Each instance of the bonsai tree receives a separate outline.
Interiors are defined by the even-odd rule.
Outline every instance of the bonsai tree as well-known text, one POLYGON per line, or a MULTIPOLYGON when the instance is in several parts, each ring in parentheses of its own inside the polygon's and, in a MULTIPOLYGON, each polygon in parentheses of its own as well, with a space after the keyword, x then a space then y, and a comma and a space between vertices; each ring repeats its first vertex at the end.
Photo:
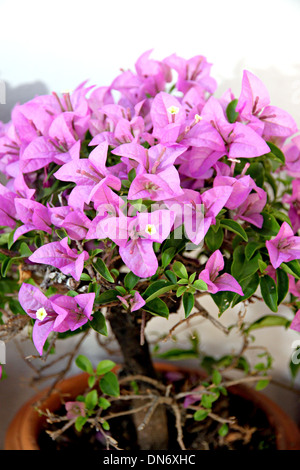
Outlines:
MULTIPOLYGON (((214 406, 232 383, 225 375, 236 368, 244 374, 238 381, 253 382, 259 390, 269 383, 272 357, 262 349, 258 364, 250 365, 246 355, 256 329, 274 324, 300 331, 299 294, 300 265, 299 208, 300 142, 296 123, 288 113, 272 105, 265 85, 249 71, 244 70, 239 97, 229 90, 218 99, 215 95, 217 84, 210 74, 211 64, 201 55, 186 60, 174 54, 161 61, 151 59, 149 50, 137 60, 134 71, 122 70, 109 86, 90 86, 85 82, 69 93, 39 96, 13 109, 10 122, 0 127, 0 170, 6 179, 0 187, 0 258, 1 264, 0 297, 1 314, 0 337, 5 342, 25 328, 37 351, 36 358, 50 361, 57 342, 72 335, 80 338, 67 365, 55 379, 52 390, 73 361, 89 374, 88 393, 67 404, 59 429, 51 434, 53 439, 74 425, 78 433, 89 425, 101 433, 107 447, 119 448, 117 440, 109 431, 114 403, 127 403, 126 411, 133 419, 140 449, 166 449, 169 441, 167 409, 171 413, 179 447, 185 449, 184 425, 190 416, 197 422, 212 418, 217 422, 219 435, 225 437, 235 421, 220 418, 214 411, 214 406), (166 319, 178 311, 178 321, 161 340, 176 339, 177 327, 198 316, 210 322, 227 336, 238 331, 242 345, 239 351, 223 357, 212 357, 198 350, 197 334, 192 334, 189 349, 171 349, 160 355, 160 343, 150 344, 145 334, 146 325, 155 315, 166 319), (156 355, 165 358, 195 356, 208 376, 191 380, 188 387, 178 390, 176 376, 161 378, 152 363, 156 355), (118 343, 122 356, 119 372, 114 369, 114 362, 108 359, 93 365, 88 357, 77 355, 78 347, 91 330, 95 330, 100 343, 111 333, 118 343), (265 303, 271 312, 254 321, 247 320, 246 309, 254 301, 265 303), (230 328, 223 326, 222 316, 227 309, 238 305, 245 309, 230 328), (204 307, 203 300, 210 296, 220 311, 218 319, 204 307), (291 319, 277 313, 281 303, 290 306, 291 319)), ((291 362, 291 371, 295 377, 297 366, 291 362)))

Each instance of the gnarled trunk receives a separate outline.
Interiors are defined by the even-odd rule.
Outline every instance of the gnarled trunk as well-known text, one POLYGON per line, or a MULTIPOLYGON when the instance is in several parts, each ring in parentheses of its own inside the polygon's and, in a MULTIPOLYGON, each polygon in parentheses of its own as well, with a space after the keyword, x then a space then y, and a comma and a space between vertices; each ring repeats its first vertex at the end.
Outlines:
MULTIPOLYGON (((111 328, 120 347, 123 357, 123 368, 122 373, 128 375, 141 375, 156 379, 156 374, 151 357, 148 344, 146 338, 141 346, 140 339, 140 316, 126 312, 121 309, 112 308, 109 313, 108 318, 111 328)), ((143 422, 147 410, 139 412, 133 414, 133 418, 136 428, 139 447, 143 450, 164 450, 168 449, 168 424, 165 406, 159 405, 154 411, 150 420, 142 430, 138 430, 138 426, 143 422)), ((133 403, 134 408, 142 405, 140 401, 137 403, 133 403)), ((145 386, 141 382, 140 387, 145 386)))

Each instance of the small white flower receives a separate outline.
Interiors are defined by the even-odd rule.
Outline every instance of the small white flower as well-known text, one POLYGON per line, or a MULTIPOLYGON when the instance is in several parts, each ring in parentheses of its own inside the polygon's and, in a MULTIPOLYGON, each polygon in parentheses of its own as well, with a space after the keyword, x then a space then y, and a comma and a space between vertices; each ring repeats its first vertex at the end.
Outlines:
POLYGON ((46 318, 47 314, 47 313, 44 307, 40 308, 36 311, 36 318, 41 321, 42 321, 46 318))
POLYGON ((196 123, 200 122, 202 119, 202 117, 200 115, 196 114, 194 118, 196 123))
POLYGON ((156 232, 156 228, 154 224, 147 224, 146 229, 145 227, 145 232, 149 234, 150 235, 154 235, 156 232))
POLYGON ((179 111, 179 107, 173 105, 171 106, 167 109, 168 113, 172 114, 173 115, 177 114, 179 111))

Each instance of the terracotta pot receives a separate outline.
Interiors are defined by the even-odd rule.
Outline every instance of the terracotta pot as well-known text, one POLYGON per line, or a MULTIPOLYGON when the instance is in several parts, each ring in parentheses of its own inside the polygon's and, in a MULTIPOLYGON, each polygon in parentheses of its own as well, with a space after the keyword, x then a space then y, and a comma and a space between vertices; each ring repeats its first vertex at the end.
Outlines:
MULTIPOLYGON (((275 429, 277 450, 300 450, 300 432, 297 426, 285 412, 275 403, 262 393, 245 386, 238 385, 230 388, 230 392, 254 403, 255 407, 262 409, 266 415, 271 427, 275 429)), ((24 405, 15 416, 6 433, 5 450, 40 450, 38 444, 38 435, 45 421, 45 417, 39 415, 32 405, 45 396, 45 390, 36 395, 24 405)), ((77 395, 82 394, 87 385, 88 374, 83 373, 63 380, 57 387, 57 391, 52 393, 51 396, 44 401, 41 408, 55 411, 59 409, 61 404, 61 394, 63 394, 71 400, 76 398, 77 395)), ((190 372, 196 373, 195 369, 182 368, 170 364, 158 363, 156 369, 161 372, 177 371, 190 372)))

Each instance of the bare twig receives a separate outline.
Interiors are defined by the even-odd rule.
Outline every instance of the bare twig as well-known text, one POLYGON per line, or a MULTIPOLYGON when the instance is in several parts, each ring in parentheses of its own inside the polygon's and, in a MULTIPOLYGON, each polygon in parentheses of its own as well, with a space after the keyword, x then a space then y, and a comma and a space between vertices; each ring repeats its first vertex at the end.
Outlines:
POLYGON ((177 436, 177 440, 181 449, 183 450, 187 450, 186 449, 185 445, 183 441, 182 420, 180 410, 180 409, 177 403, 175 402, 174 401, 172 405, 171 405, 175 415, 176 422, 177 436))
POLYGON ((128 376, 123 378, 119 380, 120 385, 127 382, 136 381, 140 381, 151 384, 152 385, 156 388, 165 392, 166 388, 167 387, 160 382, 159 381, 149 377, 141 375, 130 375, 128 376))

